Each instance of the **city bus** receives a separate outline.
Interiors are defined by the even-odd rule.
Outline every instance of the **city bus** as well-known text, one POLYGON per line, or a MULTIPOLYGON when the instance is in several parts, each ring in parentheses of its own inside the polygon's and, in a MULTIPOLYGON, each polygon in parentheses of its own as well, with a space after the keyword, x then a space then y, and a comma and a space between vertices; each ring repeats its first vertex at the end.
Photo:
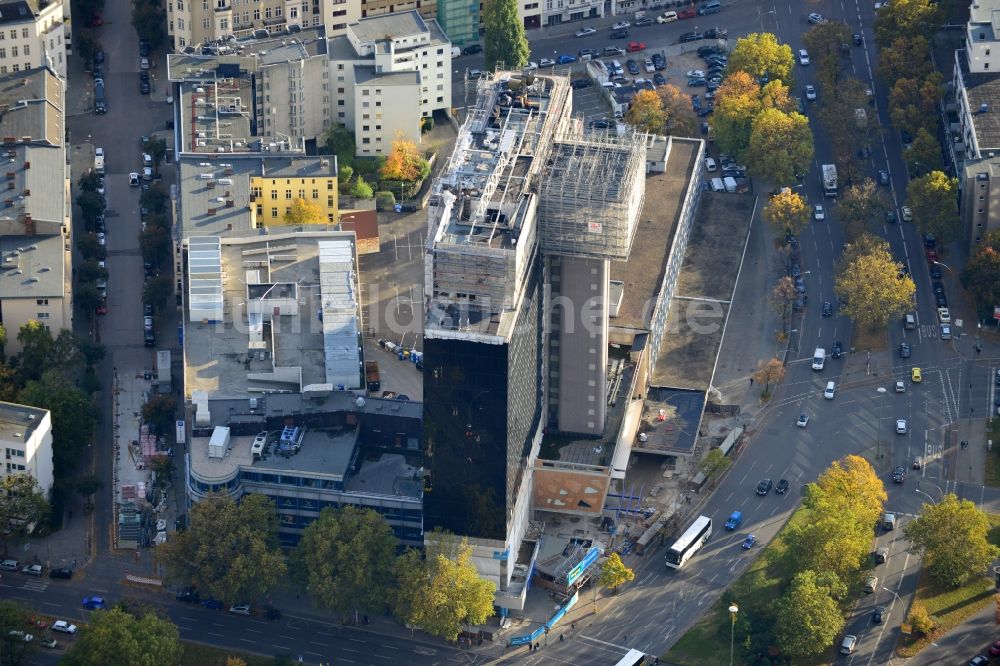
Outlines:
POLYGON ((617 662, 615 666, 642 666, 648 663, 647 656, 641 651, 634 649, 630 649, 628 653, 623 658, 617 662))
POLYGON ((705 516, 699 516, 694 522, 671 547, 666 553, 665 558, 666 566, 676 569, 680 568, 708 539, 712 532, 712 520, 705 516))

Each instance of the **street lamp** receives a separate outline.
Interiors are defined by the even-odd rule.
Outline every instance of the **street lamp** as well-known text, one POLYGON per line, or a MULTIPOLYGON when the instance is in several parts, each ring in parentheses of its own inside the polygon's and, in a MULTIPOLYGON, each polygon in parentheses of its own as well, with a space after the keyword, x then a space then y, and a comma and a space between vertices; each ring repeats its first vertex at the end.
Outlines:
POLYGON ((937 503, 930 494, 923 491, 918 488, 914 488, 916 492, 925 496, 931 501, 931 503, 936 505, 937 503))
POLYGON ((735 622, 737 614, 739 610, 738 606, 734 603, 729 606, 728 610, 731 615, 731 634, 730 657, 729 664, 732 666, 733 661, 734 643, 735 622))
MULTIPOLYGON (((877 460, 882 459, 880 439, 882 413, 882 409, 884 406, 884 399, 879 400, 879 417, 876 423, 877 443, 877 460)), ((876 390, 883 398, 887 391, 885 387, 878 387, 876 390)))

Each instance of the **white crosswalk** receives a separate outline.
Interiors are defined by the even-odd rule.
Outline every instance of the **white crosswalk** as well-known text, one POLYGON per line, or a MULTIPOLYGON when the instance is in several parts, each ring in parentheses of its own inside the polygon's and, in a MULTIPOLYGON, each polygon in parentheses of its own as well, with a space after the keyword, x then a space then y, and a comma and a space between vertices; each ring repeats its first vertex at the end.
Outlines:
POLYGON ((49 582, 41 577, 36 579, 32 579, 26 580, 22 586, 22 589, 38 592, 43 592, 49 587, 49 582))

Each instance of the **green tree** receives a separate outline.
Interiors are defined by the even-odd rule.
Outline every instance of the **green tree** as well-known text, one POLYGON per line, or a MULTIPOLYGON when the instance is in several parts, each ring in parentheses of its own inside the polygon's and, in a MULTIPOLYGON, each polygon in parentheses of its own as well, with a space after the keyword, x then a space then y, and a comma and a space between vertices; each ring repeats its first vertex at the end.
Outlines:
MULTIPOLYGON (((89 71, 95 53, 102 48, 101 44, 93 30, 86 27, 80 27, 75 25, 74 28, 73 50, 79 54, 89 71)), ((74 5, 72 11, 76 14, 79 10, 77 5, 74 5)))
POLYGON ((980 318, 992 317, 994 306, 1000 304, 1000 231, 989 232, 977 248, 973 254, 966 263, 961 275, 962 284, 975 298, 980 318))
POLYGON ((932 171, 924 176, 911 180, 907 187, 907 196, 917 225, 921 232, 933 234, 941 243, 946 244, 955 239, 959 233, 959 216, 957 203, 958 189, 958 179, 949 177, 941 171, 932 171))
POLYGON ((81 263, 76 270, 76 277, 80 283, 92 283, 99 279, 108 279, 108 272, 106 268, 100 266, 96 260, 88 260, 81 263))
POLYGON ((79 237, 77 241, 77 249, 84 260, 92 260, 94 261, 106 259, 107 253, 106 247, 99 243, 95 234, 89 233, 79 237))
POLYGON ((635 96, 624 117, 625 121, 640 131, 653 134, 662 133, 666 120, 666 114, 663 108, 661 98, 655 91, 641 90, 635 96))
POLYGON ((610 556, 601 564, 601 568, 597 583, 601 586, 607 588, 611 588, 614 594, 617 594, 619 586, 633 580, 636 575, 633 570, 625 566, 617 552, 612 552, 610 556))
POLYGON ((328 153, 337 155, 338 160, 338 164, 341 169, 350 168, 355 157, 356 150, 356 146, 353 132, 349 130, 342 124, 336 123, 330 126, 325 136, 325 146, 328 153))
POLYGON ((522 21, 518 15, 518 6, 516 0, 490 0, 483 5, 482 21, 485 28, 484 41, 485 69, 493 72, 499 64, 510 70, 518 70, 528 62, 530 49, 522 21))
POLYGON ((911 36, 900 36, 893 40, 889 48, 882 49, 879 53, 879 63, 876 71, 879 78, 891 89, 900 79, 907 78, 918 80, 922 80, 934 71, 931 59, 931 48, 928 39, 923 35, 918 34, 911 36))
POLYGON ((846 624, 836 602, 829 593, 817 584, 815 571, 808 570, 796 573, 788 590, 778 603, 778 610, 774 628, 775 637, 783 652, 793 658, 805 658, 814 657, 826 651, 846 624))
POLYGON ((733 71, 726 76, 715 94, 715 110, 709 120, 716 143, 722 151, 742 160, 749 144, 753 120, 760 109, 760 87, 749 73, 741 71, 733 71))
POLYGON ((46 368, 54 343, 50 330, 43 324, 36 320, 30 320, 21 326, 18 332, 17 339, 22 348, 18 358, 18 364, 21 370, 22 377, 26 380, 38 379, 46 368))
POLYGON ((704 474, 707 479, 712 479, 727 469, 732 461, 718 448, 712 448, 706 455, 699 464, 699 470, 704 474))
POLYGON ((33 660, 38 651, 37 641, 25 642, 17 636, 11 636, 10 631, 21 631, 29 634, 37 631, 31 621, 31 617, 27 609, 12 600, 2 599, 0 603, 0 654, 3 658, 4 666, 19 666, 35 662, 33 660))
POLYGON ((142 420, 153 427, 158 434, 165 434, 171 430, 175 424, 176 400, 171 394, 155 394, 149 398, 142 408, 142 420))
POLYGON ((780 43, 775 35, 770 33, 752 33, 738 40, 729 56, 727 72, 742 71, 748 73, 757 81, 766 76, 771 79, 778 79, 790 86, 794 85, 791 73, 795 63, 790 45, 780 43))
POLYGON ((464 540, 453 555, 428 553, 427 562, 419 562, 419 555, 404 554, 397 568, 398 592, 396 607, 404 621, 429 633, 454 642, 464 624, 480 625, 493 615, 494 583, 479 576, 471 561, 472 549, 464 540))
POLYGON ((881 48, 880 53, 887 50, 886 46, 892 45, 896 39, 901 37, 912 38, 919 35, 932 35, 934 25, 940 21, 940 14, 936 4, 930 0, 894 0, 882 7, 876 14, 874 27, 877 41, 881 48))
POLYGON ((162 4, 154 0, 137 0, 133 2, 132 15, 132 24, 140 38, 148 39, 152 50, 156 50, 165 43, 167 35, 166 28, 166 13, 162 4))
POLYGON ((103 299, 95 284, 91 283, 79 284, 73 294, 73 300, 83 311, 91 313, 100 305, 103 299))
POLYGON ((152 460, 150 467, 151 471, 155 474, 157 484, 163 487, 173 479, 176 471, 176 466, 173 458, 167 455, 157 455, 152 460))
POLYGON ((140 248, 144 261, 148 261, 156 265, 162 264, 171 254, 171 240, 167 231, 161 227, 153 225, 147 225, 146 229, 140 232, 139 237, 139 242, 140 248))
POLYGON ((91 399, 69 379, 55 369, 43 371, 40 379, 28 381, 19 394, 19 401, 25 404, 50 410, 52 422, 53 440, 53 463, 56 476, 64 476, 75 467, 87 447, 93 440, 96 415, 91 399))
POLYGON ((177 627, 167 619, 163 619, 150 612, 138 618, 120 608, 114 608, 109 611, 97 612, 92 615, 88 625, 72 643, 61 663, 71 666, 104 666, 108 664, 153 664, 167 666, 180 664, 184 652, 177 627))
POLYGON ((92 226, 98 217, 104 213, 106 206, 106 202, 104 196, 94 191, 83 191, 76 197, 76 204, 80 207, 82 216, 85 222, 88 226, 92 226))
POLYGON ((157 275, 147 280, 143 287, 143 302, 153 305, 155 307, 163 307, 173 295, 173 285, 170 277, 163 275, 157 275))
POLYGON ((81 496, 88 500, 104 487, 104 482, 100 477, 94 474, 87 474, 74 479, 74 488, 81 496))
POLYGON ((850 43, 851 37, 851 31, 845 23, 837 21, 829 21, 825 23, 813 25, 803 36, 803 42, 808 51, 817 71, 817 79, 821 87, 835 92, 837 84, 850 61, 849 52, 845 54, 843 46, 850 43))
POLYGON ((88 171, 78 179, 78 187, 83 192, 96 192, 100 184, 101 178, 98 174, 92 171, 88 171))
POLYGON ((943 166, 941 154, 941 145, 937 138, 926 127, 922 127, 917 130, 910 148, 903 153, 910 174, 914 176, 920 176, 920 169, 926 171, 942 170, 943 166))
POLYGON ((287 570, 277 539, 278 518, 273 502, 264 495, 253 494, 243 497, 239 505, 227 496, 210 496, 190 508, 188 528, 157 549, 160 559, 166 566, 168 578, 184 585, 193 585, 205 594, 230 602, 239 602, 256 599, 274 587, 287 570))
POLYGON ((807 118, 797 113, 786 114, 776 109, 765 109, 754 118, 748 148, 746 154, 751 173, 755 177, 777 186, 790 185, 796 181, 798 175, 807 173, 814 154, 813 136, 807 118))
POLYGON ((143 151, 151 157, 155 168, 159 168, 166 156, 167 150, 166 141, 161 138, 151 137, 146 140, 143 145, 143 151))
POLYGON ((808 224, 810 217, 810 210, 808 205, 801 195, 788 188, 784 188, 769 199, 763 210, 764 218, 772 225, 783 234, 799 234, 808 224))
POLYGON ((782 323, 782 333, 787 332, 790 318, 794 304, 800 298, 791 276, 784 276, 777 281, 769 296, 769 301, 775 313, 781 317, 782 323))
POLYGON ((147 190, 142 191, 140 195, 140 207, 145 208, 154 213, 162 214, 166 212, 169 197, 160 185, 154 185, 147 190))
POLYGON ((299 225, 318 224, 326 222, 321 206, 316 201, 311 201, 301 198, 296 198, 292 203, 288 210, 283 217, 283 223, 290 225, 299 225))
POLYGON ((354 182, 351 188, 351 195, 356 198, 363 199, 371 199, 374 195, 373 188, 367 183, 363 177, 359 175, 354 182))
POLYGON ((340 509, 326 508, 320 513, 319 518, 306 527, 293 557, 296 564, 294 568, 311 597, 324 608, 341 613, 360 610, 374 610, 383 608, 389 600, 393 584, 392 571, 395 558, 396 539, 384 518, 374 511, 348 506, 340 509))
POLYGON ((8 542, 11 537, 27 535, 37 525, 47 520, 50 509, 43 490, 31 473, 15 472, 0 478, 0 525, 9 526, 9 529, 0 530, 0 542, 6 557, 8 542))
POLYGON ((936 106, 943 90, 941 74, 935 72, 920 80, 912 78, 899 78, 890 91, 889 102, 890 117, 897 128, 913 134, 922 128, 933 129, 936 125, 936 106))
POLYGON ((920 600, 915 600, 912 605, 907 619, 913 631, 924 636, 930 635, 936 627, 936 625, 932 617, 928 612, 925 605, 920 600))
POLYGON ((989 542, 988 537, 990 526, 986 514, 971 501, 961 500, 950 492, 937 504, 924 504, 918 517, 905 526, 904 533, 916 549, 923 552, 928 573, 941 585, 958 587, 974 577, 985 575, 989 566, 1000 554, 1000 549, 989 542))

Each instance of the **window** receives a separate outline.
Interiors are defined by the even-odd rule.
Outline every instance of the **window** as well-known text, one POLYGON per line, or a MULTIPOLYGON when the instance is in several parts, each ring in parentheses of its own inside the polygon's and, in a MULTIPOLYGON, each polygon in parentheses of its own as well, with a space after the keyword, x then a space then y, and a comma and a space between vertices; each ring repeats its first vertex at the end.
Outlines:
POLYGON ((313 188, 311 192, 311 196, 313 199, 317 199, 319 195, 318 190, 319 189, 313 188))
POLYGON ((38 312, 37 315, 37 319, 41 320, 44 319, 49 319, 50 315, 50 313, 46 312, 38 312))
POLYGON ((254 21, 259 21, 260 19, 260 9, 256 7, 253 11, 253 17, 254 21))
POLYGON ((984 69, 988 70, 989 68, 990 63, 989 62, 985 62, 987 63, 984 63, 984 69))
POLYGON ((303 199, 305 199, 306 195, 306 191, 303 189, 299 189, 298 192, 298 198, 303 199))
POLYGON ((365 89, 362 91, 362 95, 364 96, 368 96, 370 95, 370 91, 369 89, 365 89))
POLYGON ((332 180, 328 180, 327 183, 327 189, 328 191, 333 190, 333 182, 332 180))
POLYGON ((18 57, 18 47, 14 45, 11 49, 12 57, 18 57))
POLYGON ((0 58, 6 58, 6 49, 4 48, 0 48, 0 58))
POLYGON ((272 218, 276 218, 278 214, 278 210, 276 207, 272 207, 271 210, 271 216, 272 218))
POLYGON ((36 305, 41 306, 46 306, 49 304, 48 299, 37 299, 36 301, 36 305))
POLYGON ((363 141, 363 144, 369 144, 370 142, 370 138, 365 137, 362 141, 363 141))
POLYGON ((223 31, 228 31, 229 27, 227 18, 223 18, 221 19, 220 20, 220 30, 223 31))
POLYGON ((265 7, 265 19, 271 19, 272 17, 272 8, 270 7, 265 7))
POLYGON ((15 40, 17 39, 17 34, 16 30, 11 30, 10 33, 10 39, 15 40))
POLYGON ((31 55, 30 54, 30 46, 26 44, 26 45, 23 46, 23 52, 25 56, 31 55))
POLYGON ((12 67, 12 72, 16 72, 20 71, 19 65, 15 64, 12 67))
POLYGON ((272 200, 276 200, 278 197, 278 195, 277 190, 273 190, 272 188, 271 193, 271 198, 272 200))
POLYGON ((283 12, 282 7, 282 6, 278 5, 280 6, 275 7, 275 16, 277 17, 281 17, 283 12))
POLYGON ((298 17, 298 8, 296 7, 291 7, 290 10, 290 18, 294 19, 298 17))
POLYGON ((210 28, 211 24, 210 19, 208 18, 203 18, 203 28, 207 30, 208 29, 210 28))
POLYGON ((366 132, 370 131, 370 126, 368 125, 363 125, 362 129, 365 133, 366 132))
POLYGON ((286 189, 285 192, 285 196, 286 200, 288 200, 292 199, 292 190, 290 189, 286 189))
POLYGON ((22 28, 22 38, 27 39, 29 36, 29 32, 28 28, 22 28))
POLYGON ((327 197, 327 207, 332 208, 334 205, 333 201, 333 197, 327 197))

